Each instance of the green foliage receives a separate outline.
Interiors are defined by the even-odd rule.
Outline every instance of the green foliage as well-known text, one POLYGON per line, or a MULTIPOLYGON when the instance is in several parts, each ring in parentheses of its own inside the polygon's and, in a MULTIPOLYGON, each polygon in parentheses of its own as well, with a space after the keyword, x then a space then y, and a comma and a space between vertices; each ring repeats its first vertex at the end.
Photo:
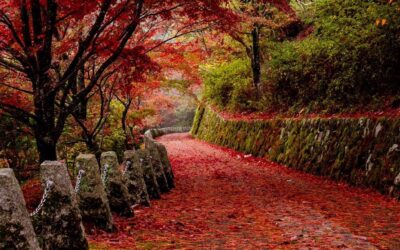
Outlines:
POLYGON ((251 89, 251 72, 247 57, 243 54, 236 54, 236 59, 229 59, 225 64, 215 64, 203 73, 205 85, 205 98, 212 103, 224 108, 236 110, 250 109, 297 112, 303 109, 309 112, 344 112, 369 109, 370 110, 379 110, 390 106, 398 108, 400 85, 398 84, 400 68, 400 26, 399 3, 388 4, 388 1, 378 0, 320 0, 306 6, 297 6, 298 14, 304 25, 305 30, 295 39, 283 41, 280 33, 285 32, 285 27, 281 32, 271 29, 264 29, 262 37, 263 65, 262 86, 263 98, 259 100, 253 100, 251 89))
POLYGON ((124 142, 125 142, 125 135, 122 129, 116 129, 112 131, 110 135, 104 137, 103 146, 102 144, 102 149, 104 152, 109 151, 115 151, 119 159, 119 161, 122 161, 124 151, 126 150, 124 142))
POLYGON ((268 71, 266 83, 267 95, 271 101, 270 105, 287 108, 292 107, 308 107, 312 110, 340 111, 349 106, 373 105, 374 100, 380 103, 384 100, 385 95, 398 93, 400 86, 396 83, 397 75, 400 69, 400 17, 396 6, 388 4, 384 1, 344 0, 322 0, 314 3, 312 8, 305 15, 305 22, 314 28, 313 34, 303 40, 293 41, 287 41, 276 45, 271 52, 271 60, 267 65, 268 71), (385 20, 384 24, 378 20, 385 20), (310 18, 310 12, 314 13, 310 18))
POLYGON ((252 87, 250 66, 248 60, 244 59, 237 59, 218 65, 209 65, 203 68, 202 72, 203 80, 204 78, 205 90, 204 97, 212 101, 215 105, 229 109, 247 109, 252 107, 252 87))
POLYGON ((37 162, 37 153, 35 145, 35 140, 30 134, 26 133, 28 130, 25 126, 4 115, 0 115, 0 167, 8 167, 12 168, 15 172, 18 178, 25 178, 30 176, 21 176, 25 174, 25 173, 30 174, 24 170, 35 168, 37 162))

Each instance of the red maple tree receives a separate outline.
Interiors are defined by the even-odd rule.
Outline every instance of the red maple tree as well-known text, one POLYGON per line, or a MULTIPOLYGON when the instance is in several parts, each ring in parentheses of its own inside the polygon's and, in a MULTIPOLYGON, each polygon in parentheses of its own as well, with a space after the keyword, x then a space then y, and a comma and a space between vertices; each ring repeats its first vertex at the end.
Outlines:
MULTIPOLYGON (((57 159, 56 146, 69 116, 79 108, 102 78, 117 64, 128 64, 138 68, 146 68, 145 55, 176 38, 196 31, 200 31, 216 25, 221 26, 228 25, 234 17, 224 6, 225 0, 198 0, 194 2, 190 0, 97 0, 89 1, 67 0, 12 0, 0 2, 0 73, 5 76, 0 81, 0 109, 32 129, 35 138, 41 161, 57 159)), ((139 71, 137 78, 142 76, 139 71)))

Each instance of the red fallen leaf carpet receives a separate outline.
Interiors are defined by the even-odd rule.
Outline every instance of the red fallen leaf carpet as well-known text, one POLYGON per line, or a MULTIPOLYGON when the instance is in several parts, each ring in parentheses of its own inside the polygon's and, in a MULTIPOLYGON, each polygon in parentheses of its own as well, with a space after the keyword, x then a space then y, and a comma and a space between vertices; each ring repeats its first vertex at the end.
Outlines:
POLYGON ((136 216, 131 219, 115 217, 118 233, 108 234, 99 232, 89 235, 91 249, 361 249, 400 249, 400 202, 389 199, 371 190, 350 187, 342 183, 338 183, 322 178, 299 172, 259 158, 249 157, 231 150, 209 144, 192 138, 186 134, 174 134, 164 136, 159 139, 167 147, 176 178, 176 187, 172 192, 163 195, 161 200, 152 202, 152 208, 135 208, 136 216))

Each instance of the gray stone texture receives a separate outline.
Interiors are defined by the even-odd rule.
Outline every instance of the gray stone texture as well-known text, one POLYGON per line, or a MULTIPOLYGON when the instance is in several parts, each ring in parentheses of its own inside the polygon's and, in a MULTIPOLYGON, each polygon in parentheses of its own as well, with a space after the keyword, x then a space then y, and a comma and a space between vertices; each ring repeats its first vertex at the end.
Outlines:
POLYGON ((160 190, 153 167, 150 157, 150 152, 146 149, 141 149, 136 152, 136 153, 139 159, 143 172, 145 182, 147 189, 147 191, 151 199, 160 199, 161 197, 160 190))
POLYGON ((157 147, 154 141, 153 141, 148 144, 147 149, 149 150, 151 157, 151 162, 153 166, 157 181, 161 192, 164 193, 169 191, 170 189, 164 170, 164 169, 159 152, 157 147))
POLYGON ((133 217, 133 212, 131 208, 132 203, 129 192, 124 179, 119 165, 117 156, 115 152, 109 151, 111 152, 105 152, 101 154, 101 161, 102 173, 104 173, 103 171, 106 164, 108 166, 106 170, 107 171, 105 184, 107 195, 109 202, 111 210, 123 216, 128 217, 133 217))
POLYGON ((166 147, 162 144, 158 142, 155 142, 156 147, 157 147, 162 165, 164 169, 164 171, 168 184, 169 188, 173 188, 175 187, 173 170, 172 169, 171 164, 168 158, 168 155, 166 147))
POLYGON ((0 249, 22 249, 20 250, 30 249, 35 250, 40 249, 26 206, 24 198, 18 182, 16 179, 12 169, 8 168, 0 169, 0 249))
POLYGON ((125 176, 128 189, 132 199, 135 204, 141 204, 145 206, 150 206, 150 200, 149 195, 147 191, 146 183, 144 177, 144 172, 142 167, 140 161, 138 154, 134 151, 130 150, 124 152, 124 168, 126 168, 125 176))
POLYGON ((106 231, 112 231, 114 227, 110 207, 105 188, 102 182, 98 163, 94 154, 80 154, 76 159, 76 173, 80 170, 84 170, 85 174, 81 182, 81 186, 77 196, 83 220, 85 222, 93 223, 97 227, 106 231))
POLYGON ((48 197, 41 211, 36 219, 35 227, 37 235, 40 237, 43 249, 53 250, 54 249, 74 249, 79 250, 84 249, 88 249, 88 243, 85 237, 84 229, 82 224, 82 220, 75 194, 66 165, 64 163, 56 161, 47 161, 41 164, 40 175, 43 187, 45 187, 47 181, 53 181, 53 186, 49 193, 48 197))

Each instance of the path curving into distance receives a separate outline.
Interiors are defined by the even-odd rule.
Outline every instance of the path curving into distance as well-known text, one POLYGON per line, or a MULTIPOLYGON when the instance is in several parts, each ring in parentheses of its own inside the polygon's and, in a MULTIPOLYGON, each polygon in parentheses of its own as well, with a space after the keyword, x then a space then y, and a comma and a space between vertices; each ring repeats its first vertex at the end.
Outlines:
POLYGON ((96 249, 364 249, 400 249, 400 202, 391 200, 371 190, 350 187, 342 183, 338 183, 322 178, 299 172, 262 159, 246 156, 240 153, 191 138, 189 134, 170 134, 157 139, 167 147, 176 179, 176 187, 172 192, 163 195, 161 200, 152 202, 152 208, 135 208, 136 215, 134 219, 115 218, 119 232, 112 234, 99 233, 90 236, 91 248, 96 249))

